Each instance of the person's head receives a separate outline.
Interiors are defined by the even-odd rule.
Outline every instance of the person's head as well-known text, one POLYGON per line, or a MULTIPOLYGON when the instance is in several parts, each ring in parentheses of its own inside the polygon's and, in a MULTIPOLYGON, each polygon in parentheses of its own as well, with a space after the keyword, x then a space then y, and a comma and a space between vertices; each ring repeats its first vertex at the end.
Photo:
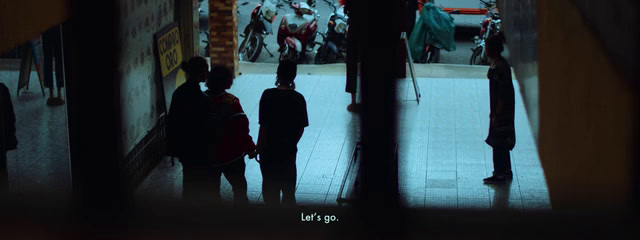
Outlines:
POLYGON ((231 88, 233 81, 233 73, 230 68, 223 65, 217 65, 212 68, 210 73, 208 75, 206 85, 207 83, 207 87, 213 91, 218 91, 225 90, 231 88))
POLYGON ((208 67, 208 63, 204 58, 200 57, 193 57, 187 61, 183 61, 181 65, 182 70, 186 73, 187 81, 191 81, 204 82, 207 77, 208 67))
POLYGON ((500 57, 502 52, 504 51, 504 37, 500 33, 498 34, 494 34, 487 38, 486 43, 485 41, 487 57, 488 56, 494 59, 500 57))
POLYGON ((297 63, 291 60, 286 60, 280 61, 280 63, 277 70, 277 75, 276 86, 284 86, 295 87, 295 85, 294 80, 297 74, 297 63))

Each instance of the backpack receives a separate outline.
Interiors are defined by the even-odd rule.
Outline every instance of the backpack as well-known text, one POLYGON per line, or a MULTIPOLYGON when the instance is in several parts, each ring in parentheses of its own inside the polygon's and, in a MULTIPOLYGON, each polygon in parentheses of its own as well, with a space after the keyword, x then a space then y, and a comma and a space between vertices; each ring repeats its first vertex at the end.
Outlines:
POLYGON ((225 134, 228 128, 228 125, 231 120, 237 117, 247 115, 243 112, 233 113, 232 104, 222 104, 221 107, 214 112, 210 112, 207 117, 207 130, 206 128, 208 139, 207 147, 208 153, 208 158, 210 162, 214 162, 217 155, 218 146, 220 141, 222 141, 225 134))

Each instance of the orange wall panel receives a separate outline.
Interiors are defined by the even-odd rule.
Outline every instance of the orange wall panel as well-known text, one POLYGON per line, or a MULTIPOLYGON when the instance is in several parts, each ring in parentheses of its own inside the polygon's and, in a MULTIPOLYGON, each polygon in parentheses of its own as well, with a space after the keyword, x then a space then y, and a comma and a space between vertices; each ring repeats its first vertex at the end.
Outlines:
POLYGON ((4 53, 16 47, 37 36, 48 29, 69 19, 71 15, 71 0, 2 0, 0 3, 0 54, 4 53))

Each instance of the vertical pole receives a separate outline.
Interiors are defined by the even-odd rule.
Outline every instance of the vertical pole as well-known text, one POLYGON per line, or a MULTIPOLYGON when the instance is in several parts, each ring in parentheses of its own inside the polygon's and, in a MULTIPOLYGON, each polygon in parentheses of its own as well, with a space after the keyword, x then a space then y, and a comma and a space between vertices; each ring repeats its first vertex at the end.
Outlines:
POLYGON ((210 37, 210 47, 211 65, 222 64, 234 70, 234 78, 239 69, 238 47, 238 39, 237 35, 238 31, 237 6, 237 0, 209 0, 209 9, 210 13, 209 17, 210 37))
POLYGON ((360 74, 361 78, 363 111, 361 116, 362 160, 360 168, 360 175, 362 183, 360 214, 363 222, 367 229, 375 229, 371 234, 377 238, 382 234, 389 234, 397 238, 403 238, 402 217, 398 193, 397 162, 395 155, 396 130, 397 126, 396 113, 396 85, 398 74, 397 62, 399 55, 397 50, 400 46, 399 36, 401 31, 399 14, 402 7, 401 3, 389 4, 368 4, 368 1, 358 1, 353 12, 354 22, 363 29, 357 31, 360 35, 357 39, 368 39, 362 43, 362 53, 360 74), (379 12, 386 12, 385 27, 381 28, 376 24, 367 24, 379 20, 379 12))
POLYGON ((114 1, 95 1, 73 0, 71 6, 73 12, 71 22, 73 26, 73 46, 71 50, 72 70, 67 83, 67 112, 68 116, 70 161, 72 178, 72 199, 75 212, 81 221, 96 224, 111 224, 121 219, 127 197, 122 176, 120 135, 121 131, 120 84, 117 75, 117 54, 121 48, 115 25, 120 23, 113 21, 117 7, 114 1))

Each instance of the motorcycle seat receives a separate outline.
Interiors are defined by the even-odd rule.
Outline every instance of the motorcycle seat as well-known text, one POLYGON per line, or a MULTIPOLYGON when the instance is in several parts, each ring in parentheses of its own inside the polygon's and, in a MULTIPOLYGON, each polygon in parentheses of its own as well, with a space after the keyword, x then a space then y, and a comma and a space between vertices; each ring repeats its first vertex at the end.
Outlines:
POLYGON ((306 21, 311 22, 313 22, 315 19, 315 15, 310 14, 306 14, 302 16, 304 17, 306 21))

